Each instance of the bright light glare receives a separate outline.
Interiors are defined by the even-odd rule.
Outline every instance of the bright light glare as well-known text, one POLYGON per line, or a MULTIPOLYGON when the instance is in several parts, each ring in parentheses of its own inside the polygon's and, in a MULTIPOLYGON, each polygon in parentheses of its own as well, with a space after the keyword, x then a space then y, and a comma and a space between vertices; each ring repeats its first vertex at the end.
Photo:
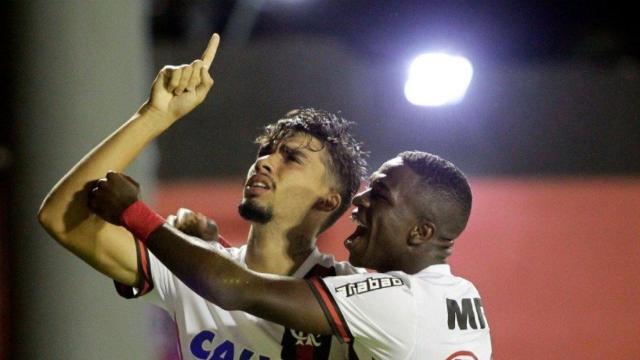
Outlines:
POLYGON ((408 79, 405 84, 404 92, 408 101, 415 105, 426 106, 439 106, 458 103, 462 100, 472 79, 473 71, 472 65, 466 58, 459 56, 454 56, 442 53, 430 53, 418 56, 412 63, 410 67, 408 79))

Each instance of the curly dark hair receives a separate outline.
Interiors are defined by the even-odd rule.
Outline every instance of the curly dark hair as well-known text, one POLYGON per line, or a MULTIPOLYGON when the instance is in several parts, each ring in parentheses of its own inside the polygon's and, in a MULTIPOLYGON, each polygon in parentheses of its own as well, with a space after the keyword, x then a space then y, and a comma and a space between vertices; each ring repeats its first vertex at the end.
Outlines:
POLYGON ((360 183, 366 173, 367 164, 365 158, 367 154, 361 149, 361 145, 350 133, 352 122, 348 121, 339 115, 323 110, 311 108, 303 108, 290 111, 285 116, 276 122, 265 127, 265 132, 254 141, 258 144, 264 146, 275 144, 297 132, 306 133, 320 140, 323 147, 313 151, 321 151, 325 146, 329 155, 329 163, 327 167, 335 177, 340 188, 338 190, 342 199, 340 206, 331 214, 321 229, 322 232, 329 227, 349 208, 351 199, 359 189, 360 183))

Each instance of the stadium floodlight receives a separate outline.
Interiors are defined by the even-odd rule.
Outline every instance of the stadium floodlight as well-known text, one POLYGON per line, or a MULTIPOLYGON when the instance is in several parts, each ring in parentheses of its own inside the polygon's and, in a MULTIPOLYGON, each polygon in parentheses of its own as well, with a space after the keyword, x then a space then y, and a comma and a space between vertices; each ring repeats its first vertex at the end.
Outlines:
POLYGON ((443 53, 428 53, 416 57, 410 66, 408 78, 404 87, 405 96, 410 103, 421 106, 439 106, 453 104, 460 102, 463 98, 471 81, 473 73, 473 69, 470 61, 463 57, 451 55, 443 53))

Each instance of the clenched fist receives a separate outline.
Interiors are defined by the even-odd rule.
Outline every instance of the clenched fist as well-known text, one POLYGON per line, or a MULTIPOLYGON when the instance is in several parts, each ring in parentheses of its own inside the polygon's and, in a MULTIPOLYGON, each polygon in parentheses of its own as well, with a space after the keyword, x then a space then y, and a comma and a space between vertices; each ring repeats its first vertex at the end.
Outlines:
POLYGON ((191 111, 198 105, 203 102, 207 94, 212 87, 214 82, 209 73, 209 69, 216 54, 220 39, 219 34, 214 34, 210 39, 208 45, 200 59, 196 59, 192 63, 178 66, 165 66, 158 74, 153 83, 149 100, 145 105, 148 110, 156 111, 174 121, 182 117, 191 111))
POLYGON ((105 177, 96 181, 89 194, 89 208, 106 221, 116 225, 122 225, 121 218, 122 212, 139 199, 140 185, 125 174, 109 171, 105 177))
POLYGON ((204 240, 218 240, 218 228, 216 223, 201 213, 192 211, 192 210, 184 208, 180 208, 175 215, 169 215, 166 221, 179 230, 188 235, 195 236, 204 240))

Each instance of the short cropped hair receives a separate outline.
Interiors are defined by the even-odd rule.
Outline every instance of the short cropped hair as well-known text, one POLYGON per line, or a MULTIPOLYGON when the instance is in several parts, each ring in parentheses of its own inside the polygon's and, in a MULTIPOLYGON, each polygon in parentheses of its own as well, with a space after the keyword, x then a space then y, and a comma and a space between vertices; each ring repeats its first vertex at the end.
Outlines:
POLYGON ((434 192, 438 193, 443 201, 448 201, 455 209, 454 213, 446 214, 447 217, 446 222, 451 225, 452 236, 457 237, 464 229, 466 225, 470 214, 472 203, 472 195, 470 187, 465 175, 451 162, 436 155, 430 153, 419 151, 406 151, 398 155, 408 167, 414 171, 421 179, 422 183, 428 191, 434 192))
POLYGON ((340 206, 331 214, 320 230, 323 231, 330 226, 349 208, 351 199, 357 191, 367 171, 366 154, 361 147, 361 143, 357 142, 350 132, 353 123, 336 114, 327 111, 311 108, 302 108, 288 112, 285 117, 265 127, 265 132, 254 141, 261 146, 266 146, 277 143, 295 133, 302 132, 317 138, 327 150, 329 157, 327 167, 328 171, 336 181, 337 189, 342 198, 340 206))

